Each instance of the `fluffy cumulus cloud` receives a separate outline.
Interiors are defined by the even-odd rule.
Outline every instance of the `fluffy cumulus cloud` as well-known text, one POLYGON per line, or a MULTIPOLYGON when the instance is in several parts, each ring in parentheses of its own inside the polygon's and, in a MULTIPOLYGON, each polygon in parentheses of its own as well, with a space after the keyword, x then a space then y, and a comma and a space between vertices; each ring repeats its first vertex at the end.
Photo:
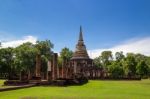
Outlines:
POLYGON ((103 51, 108 50, 113 52, 113 54, 118 51, 123 51, 124 53, 125 54, 129 52, 136 53, 140 53, 145 55, 150 56, 150 43, 149 45, 150 41, 150 37, 145 37, 147 38, 141 38, 133 39, 126 41, 123 43, 112 47, 107 49, 101 49, 89 50, 88 52, 90 57, 93 58, 98 57, 101 53, 103 51))
POLYGON ((16 47, 22 44, 27 42, 31 42, 31 43, 35 44, 37 40, 37 38, 33 36, 26 36, 21 39, 9 41, 1 42, 2 44, 2 48, 12 47, 16 47))

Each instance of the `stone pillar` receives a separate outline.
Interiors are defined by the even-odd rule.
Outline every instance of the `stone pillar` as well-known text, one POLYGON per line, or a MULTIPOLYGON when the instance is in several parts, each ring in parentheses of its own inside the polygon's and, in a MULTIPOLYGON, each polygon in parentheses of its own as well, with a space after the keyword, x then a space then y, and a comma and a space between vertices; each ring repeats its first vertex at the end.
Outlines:
POLYGON ((94 66, 94 62, 92 60, 92 68, 94 66))
POLYGON ((57 53, 54 53, 53 56, 53 60, 52 73, 52 78, 53 80, 57 79, 57 67, 58 65, 57 60, 58 56, 57 53))
POLYGON ((68 69, 67 64, 68 66, 67 61, 68 60, 64 59, 63 72, 63 78, 67 78, 67 73, 68 69))
POLYGON ((59 69, 58 65, 57 63, 57 78, 60 78, 59 71, 60 67, 59 69))
POLYGON ((50 81, 52 80, 52 61, 49 60, 47 66, 48 66, 47 71, 47 80, 50 81))
POLYGON ((64 67, 65 63, 63 59, 62 66, 62 78, 64 78, 64 67))
POLYGON ((41 77, 41 55, 38 54, 36 57, 36 77, 41 77))
POLYGON ((74 72, 76 75, 77 71, 77 62, 74 61, 74 72))

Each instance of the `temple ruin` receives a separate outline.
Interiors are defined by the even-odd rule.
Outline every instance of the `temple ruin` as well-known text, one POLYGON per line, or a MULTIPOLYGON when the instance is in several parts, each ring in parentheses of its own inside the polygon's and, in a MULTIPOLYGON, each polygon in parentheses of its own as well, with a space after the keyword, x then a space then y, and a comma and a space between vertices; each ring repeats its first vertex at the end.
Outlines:
MULTIPOLYGON (((79 37, 78 41, 76 45, 76 49, 75 50, 72 58, 68 61, 63 61, 63 63, 61 67, 58 67, 58 55, 57 53, 53 53, 52 60, 48 61, 48 70, 47 77, 48 81, 51 81, 59 79, 75 79, 77 77, 86 77, 88 79, 95 79, 99 78, 103 76, 103 72, 101 68, 95 66, 92 59, 89 56, 86 49, 86 45, 84 43, 82 28, 81 26, 80 28, 79 37)), ((36 66, 36 71, 38 71, 39 73, 36 72, 36 74, 40 74, 39 67, 36 66)))

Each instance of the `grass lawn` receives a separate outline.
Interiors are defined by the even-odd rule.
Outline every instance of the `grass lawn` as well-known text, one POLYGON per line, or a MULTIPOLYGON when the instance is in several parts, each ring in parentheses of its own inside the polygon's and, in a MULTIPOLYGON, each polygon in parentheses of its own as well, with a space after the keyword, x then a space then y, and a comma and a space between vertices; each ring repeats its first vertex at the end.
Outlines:
POLYGON ((0 80, 0 88, 3 87, 3 84, 5 80, 0 80))
POLYGON ((150 99, 150 80, 144 80, 140 81, 88 81, 90 82, 86 84, 81 86, 77 86, 61 87, 57 87, 43 86, 28 88, 16 90, 10 91, 0 92, 0 99, 150 99))
MULTIPOLYGON (((1 80, 0 78, 0 88, 6 88, 15 87, 13 86, 2 86, 4 85, 4 81, 6 80, 1 80)), ((1 99, 1 98, 0 97, 0 99, 1 99)))

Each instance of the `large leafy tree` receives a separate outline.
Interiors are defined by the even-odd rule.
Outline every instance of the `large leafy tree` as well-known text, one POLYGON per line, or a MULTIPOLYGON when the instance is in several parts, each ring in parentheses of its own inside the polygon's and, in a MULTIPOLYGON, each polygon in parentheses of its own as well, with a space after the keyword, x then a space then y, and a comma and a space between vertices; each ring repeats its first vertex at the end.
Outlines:
POLYGON ((148 71, 148 75, 150 78, 150 57, 146 57, 146 63, 148 66, 149 67, 148 71))
POLYGON ((26 42, 28 43, 25 43, 21 45, 16 48, 15 49, 15 63, 14 61, 16 69, 18 72, 24 71, 30 73, 30 72, 34 72, 35 64, 35 56, 37 52, 37 51, 32 43, 26 42))
POLYGON ((14 57, 15 59, 13 51, 15 49, 8 47, 10 48, 4 48, 0 49, 0 70, 1 74, 7 74, 7 75, 8 78, 12 78, 13 75, 15 70, 14 66, 13 62, 14 64, 14 57))
POLYGON ((70 60, 71 56, 72 58, 73 52, 68 48, 66 47, 62 49, 60 53, 60 58, 61 56, 62 60, 66 60, 64 59, 69 60, 70 60))
POLYGON ((73 55, 73 50, 72 52, 69 48, 65 47, 61 50, 60 55, 58 58, 58 64, 59 66, 64 65, 66 65, 73 55))
POLYGON ((137 65, 136 69, 136 73, 142 77, 144 76, 148 76, 149 68, 145 61, 141 60, 137 65))
POLYGON ((110 74, 110 76, 114 78, 118 78, 123 77, 124 74, 123 67, 122 63, 125 57, 123 54, 122 50, 121 52, 116 52, 115 55, 116 60, 113 60, 109 66, 108 65, 108 70, 110 74))
POLYGON ((115 55, 116 61, 120 62, 122 60, 126 57, 124 56, 122 51, 120 52, 116 52, 115 55))
POLYGON ((38 54, 44 57, 44 56, 48 59, 50 59, 51 58, 52 50, 51 50, 54 46, 51 42, 50 40, 46 40, 44 41, 37 41, 35 45, 35 47, 37 50, 37 54, 38 54))
POLYGON ((127 53, 127 57, 124 59, 123 64, 124 71, 126 75, 127 76, 132 77, 130 76, 135 76, 136 72, 136 68, 137 62, 135 60, 134 54, 132 53, 127 53))
POLYGON ((101 56, 102 64, 106 67, 111 64, 111 62, 113 59, 112 52, 110 51, 103 51, 101 54, 101 56))
POLYGON ((109 66, 108 70, 110 74, 110 76, 114 78, 118 78, 123 77, 124 74, 123 67, 119 65, 121 64, 116 61, 113 61, 111 65, 109 66))
POLYGON ((94 58, 94 64, 98 67, 102 67, 102 63, 100 55, 99 57, 94 58))
POLYGON ((47 68, 47 61, 51 59, 52 53, 53 53, 51 49, 52 49, 54 45, 52 44, 50 40, 47 40, 43 41, 37 41, 35 45, 36 50, 37 48, 36 58, 36 62, 39 67, 40 67, 42 66, 41 70, 43 71, 41 72, 46 72, 47 68))

